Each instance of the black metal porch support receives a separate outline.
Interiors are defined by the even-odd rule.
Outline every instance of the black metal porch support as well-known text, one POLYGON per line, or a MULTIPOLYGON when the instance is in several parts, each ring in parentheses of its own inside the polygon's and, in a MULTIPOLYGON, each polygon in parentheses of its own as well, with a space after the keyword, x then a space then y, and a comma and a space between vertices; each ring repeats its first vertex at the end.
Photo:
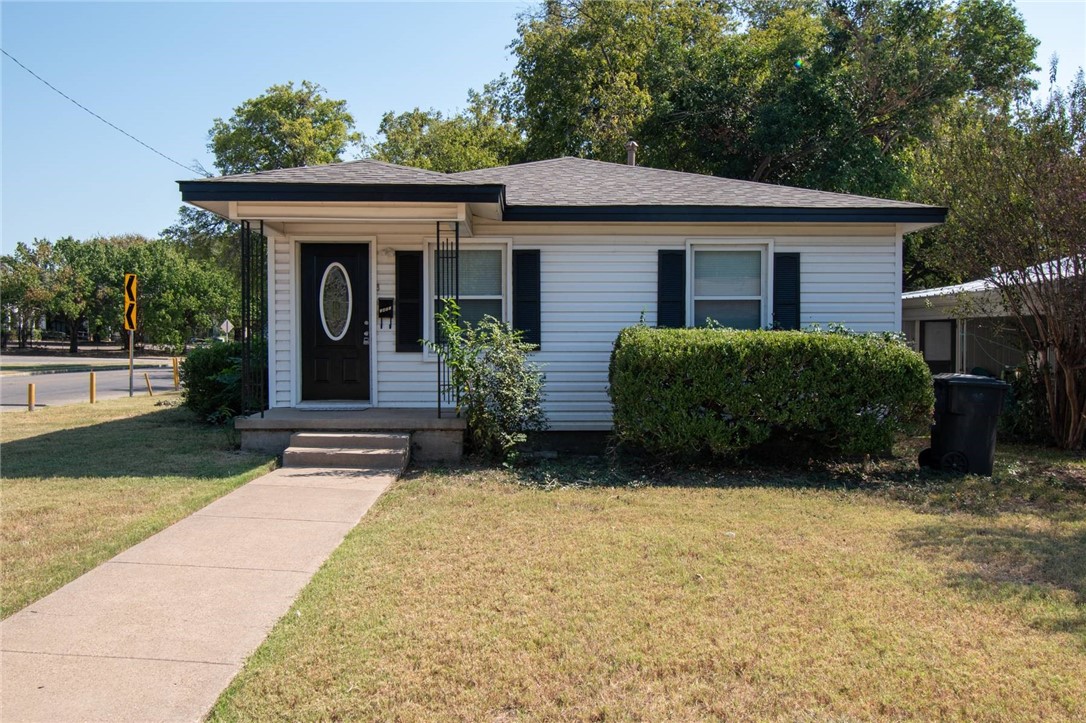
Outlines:
MULTIPOLYGON (((458 221, 446 222, 438 221, 436 225, 436 242, 434 282, 435 309, 440 309, 444 300, 452 300, 459 303, 459 256, 460 238, 458 221)), ((444 361, 443 357, 439 353, 437 364, 437 378, 438 416, 442 416, 443 410, 457 409, 459 402, 459 389, 453 384, 451 370, 444 361)), ((435 327, 433 338, 441 342, 440 337, 435 327)))
POLYGON ((240 233, 241 261, 241 314, 239 336, 242 348, 241 369, 242 414, 247 415, 258 411, 263 415, 268 400, 267 377, 267 335, 266 320, 267 298, 267 240, 264 234, 264 221, 259 221, 259 231, 254 231, 250 221, 242 221, 240 233))

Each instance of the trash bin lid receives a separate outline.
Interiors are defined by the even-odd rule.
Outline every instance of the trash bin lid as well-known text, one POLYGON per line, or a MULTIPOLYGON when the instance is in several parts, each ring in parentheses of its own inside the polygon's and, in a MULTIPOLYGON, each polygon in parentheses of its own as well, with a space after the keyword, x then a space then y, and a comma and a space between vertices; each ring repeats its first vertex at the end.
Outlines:
POLYGON ((1001 388, 1009 386, 1007 383, 1001 380, 989 377, 976 375, 957 373, 934 374, 933 378, 937 384, 977 386, 984 387, 994 387, 1001 388))

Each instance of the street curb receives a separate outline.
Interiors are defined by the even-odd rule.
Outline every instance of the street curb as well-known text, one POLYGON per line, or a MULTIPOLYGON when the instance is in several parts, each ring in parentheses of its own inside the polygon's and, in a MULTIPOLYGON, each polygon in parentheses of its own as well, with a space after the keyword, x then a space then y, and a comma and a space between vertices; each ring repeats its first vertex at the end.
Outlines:
MULTIPOLYGON (((71 367, 52 369, 29 371, 24 372, 13 370, 4 374, 0 374, 0 378, 45 375, 65 373, 75 373, 109 371, 127 370, 129 368, 127 364, 118 365, 71 367)), ((133 369, 151 369, 170 368, 171 364, 161 363, 145 363, 134 365, 133 369)))

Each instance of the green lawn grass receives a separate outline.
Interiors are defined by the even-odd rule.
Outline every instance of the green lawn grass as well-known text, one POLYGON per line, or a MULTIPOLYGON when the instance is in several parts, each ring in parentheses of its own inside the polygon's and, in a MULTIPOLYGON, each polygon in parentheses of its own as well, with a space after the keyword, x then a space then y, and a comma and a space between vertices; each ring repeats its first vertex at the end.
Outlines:
POLYGON ((1005 447, 994 480, 956 479, 918 472, 910 456, 888 463, 808 467, 805 471, 615 468, 602 461, 549 463, 511 471, 416 472, 392 486, 327 562, 211 712, 214 720, 465 720, 940 719, 1001 720, 1086 718, 1086 464, 1079 458, 1005 447))
POLYGON ((272 467, 271 457, 234 451, 234 440, 222 429, 199 424, 190 412, 177 406, 176 395, 163 395, 41 409, 34 412, 9 412, 0 417, 0 522, 0 614, 5 617, 124 550, 272 467))

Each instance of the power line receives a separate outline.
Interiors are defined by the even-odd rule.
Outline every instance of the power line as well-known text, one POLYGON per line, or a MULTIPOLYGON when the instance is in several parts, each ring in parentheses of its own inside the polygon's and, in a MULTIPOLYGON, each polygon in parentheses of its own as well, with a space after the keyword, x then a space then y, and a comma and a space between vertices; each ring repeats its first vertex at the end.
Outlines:
POLYGON ((61 96, 86 112, 122 134, 163 158, 186 170, 205 177, 209 175, 205 171, 192 168, 170 157, 129 133, 101 116, 80 103, 57 88, 30 69, 4 49, 0 48, 0 53, 7 57, 36 79, 61 96))

